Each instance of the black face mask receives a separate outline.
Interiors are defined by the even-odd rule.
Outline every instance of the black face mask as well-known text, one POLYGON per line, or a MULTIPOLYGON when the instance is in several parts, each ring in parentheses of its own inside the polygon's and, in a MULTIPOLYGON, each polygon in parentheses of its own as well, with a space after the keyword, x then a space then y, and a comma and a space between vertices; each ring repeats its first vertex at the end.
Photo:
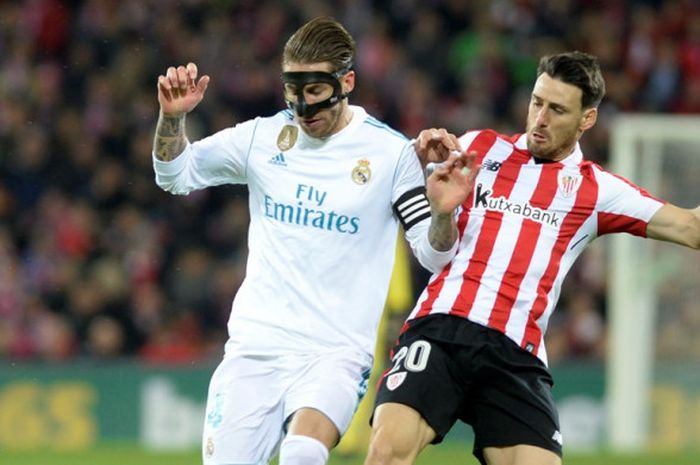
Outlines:
POLYGON ((282 79, 285 84, 290 84, 295 85, 297 101, 295 102, 285 99, 289 109, 293 111, 301 118, 308 118, 312 117, 321 110, 332 107, 343 99, 347 97, 349 93, 342 93, 342 87, 339 79, 351 70, 351 65, 343 69, 332 73, 318 71, 310 72, 282 72, 282 79), (316 83, 321 83, 330 84, 333 88, 333 92, 330 97, 322 101, 311 104, 306 103, 304 96, 304 86, 316 83))

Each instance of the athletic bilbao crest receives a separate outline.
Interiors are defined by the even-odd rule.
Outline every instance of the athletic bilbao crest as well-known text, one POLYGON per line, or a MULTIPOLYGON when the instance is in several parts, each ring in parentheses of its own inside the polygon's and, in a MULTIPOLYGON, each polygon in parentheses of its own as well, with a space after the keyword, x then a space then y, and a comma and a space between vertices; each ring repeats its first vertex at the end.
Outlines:
POLYGON ((579 174, 572 174, 560 172, 558 176, 558 184, 559 190, 564 197, 569 197, 576 193, 580 186, 582 181, 582 176, 579 174))
POLYGON ((404 381, 406 377, 407 372, 400 372, 392 374, 387 378, 386 383, 387 388, 392 391, 399 387, 404 381))

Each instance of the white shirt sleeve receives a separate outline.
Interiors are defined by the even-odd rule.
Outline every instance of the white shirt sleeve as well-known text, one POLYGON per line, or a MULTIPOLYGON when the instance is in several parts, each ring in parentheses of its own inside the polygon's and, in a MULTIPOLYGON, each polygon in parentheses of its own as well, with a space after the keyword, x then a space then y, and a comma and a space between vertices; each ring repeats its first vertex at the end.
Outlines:
POLYGON ((430 205, 425 193, 425 178, 416 153, 413 146, 413 141, 409 141, 403 149, 398 165, 395 184, 393 208, 404 229, 406 238, 410 245, 414 255, 422 266, 433 273, 440 272, 450 261, 455 256, 458 245, 457 239, 450 250, 444 251, 435 250, 430 243, 428 234, 431 221, 430 205))
POLYGON ((258 120, 249 120, 234 127, 225 129, 193 143, 188 143, 183 153, 171 161, 164 161, 158 160, 153 153, 153 163, 157 185, 168 192, 175 194, 187 194, 195 190, 217 185, 242 183, 246 183, 246 174, 247 160, 258 120))
POLYGON ((601 192, 599 203, 597 207, 598 213, 598 235, 621 232, 625 232, 642 237, 646 237, 646 231, 648 223, 654 215, 665 203, 655 198, 643 189, 627 180, 601 169, 595 169, 596 175, 598 179, 601 192))

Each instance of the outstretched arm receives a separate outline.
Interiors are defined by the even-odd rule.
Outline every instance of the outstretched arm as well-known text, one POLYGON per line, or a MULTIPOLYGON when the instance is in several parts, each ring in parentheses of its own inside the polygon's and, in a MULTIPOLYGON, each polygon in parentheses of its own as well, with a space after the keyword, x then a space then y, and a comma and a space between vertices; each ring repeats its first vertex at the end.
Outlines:
POLYGON ((154 152, 157 159, 163 161, 171 161, 183 152, 187 144, 185 132, 185 117, 187 113, 193 110, 202 99, 209 82, 209 76, 203 76, 197 81, 197 66, 193 63, 188 63, 187 67, 183 66, 176 67, 169 67, 165 76, 161 75, 158 79, 158 99, 160 106, 160 112, 154 139, 154 152))
POLYGON ((700 249, 700 207, 693 209, 684 209, 671 204, 666 204, 653 216, 647 227, 647 237, 676 243, 696 249, 700 249))

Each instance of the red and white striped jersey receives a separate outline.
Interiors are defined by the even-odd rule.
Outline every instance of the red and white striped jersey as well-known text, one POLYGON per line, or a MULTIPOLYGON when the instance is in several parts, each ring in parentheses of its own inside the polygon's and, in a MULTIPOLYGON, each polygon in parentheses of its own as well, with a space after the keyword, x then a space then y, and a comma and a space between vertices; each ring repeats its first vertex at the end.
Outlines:
POLYGON ((575 260, 593 239, 606 233, 625 232, 645 237, 647 224, 663 203, 632 183, 606 171, 596 164, 584 160, 578 143, 572 154, 560 162, 538 163, 526 149, 526 135, 504 136, 490 130, 469 131, 460 138, 462 148, 475 151, 482 166, 473 191, 457 212, 460 241, 456 256, 442 271, 433 275, 408 318, 406 328, 411 320, 433 314, 449 314, 459 316, 500 331, 547 364, 547 357, 543 339, 549 318, 557 302, 564 277, 575 260))

